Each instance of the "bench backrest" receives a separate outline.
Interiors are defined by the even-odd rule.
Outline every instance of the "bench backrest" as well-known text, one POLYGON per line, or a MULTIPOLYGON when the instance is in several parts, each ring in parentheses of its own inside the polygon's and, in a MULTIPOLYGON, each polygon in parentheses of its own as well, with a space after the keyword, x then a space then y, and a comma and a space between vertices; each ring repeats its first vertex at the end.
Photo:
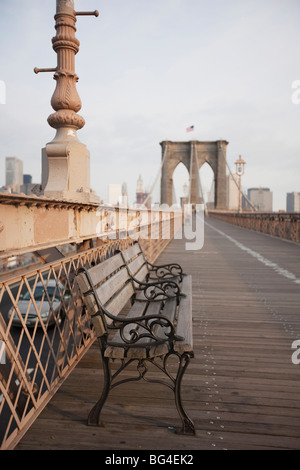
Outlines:
POLYGON ((144 281, 148 273, 148 266, 143 252, 139 244, 140 243, 136 243, 125 250, 121 252, 124 260, 127 265, 130 274, 134 277, 139 281, 144 281))
POLYGON ((118 316, 122 309, 135 293, 132 281, 120 252, 104 261, 89 269, 78 274, 76 278, 77 283, 83 297, 84 304, 87 308, 89 313, 93 318, 93 323, 96 330, 97 336, 101 336, 107 332, 106 325, 112 322, 107 316, 103 317, 101 307, 102 306, 110 313, 115 316, 118 316), (91 289, 89 278, 94 286, 97 295, 100 300, 102 305, 98 305, 97 301, 91 289), (101 316, 94 317, 98 312, 101 316))

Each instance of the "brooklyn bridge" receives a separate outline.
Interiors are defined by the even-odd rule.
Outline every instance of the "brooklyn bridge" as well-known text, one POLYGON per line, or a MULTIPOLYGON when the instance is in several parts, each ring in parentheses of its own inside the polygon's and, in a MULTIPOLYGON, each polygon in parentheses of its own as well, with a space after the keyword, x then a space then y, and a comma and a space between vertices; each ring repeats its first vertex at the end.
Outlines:
MULTIPOLYGON (((51 102, 54 111, 47 121, 55 131, 55 137, 43 148, 43 178, 36 193, 31 195, 0 193, 0 446, 4 450, 160 450, 300 450, 300 408, 299 395, 300 351, 300 213, 260 212, 251 207, 228 210, 226 197, 227 141, 178 141, 164 140, 161 144, 161 166, 157 170, 161 204, 153 207, 103 205, 90 186, 90 156, 86 145, 78 141, 77 132, 86 124, 79 113, 81 102, 76 89, 75 56, 79 49, 75 26, 76 18, 85 15, 98 16, 98 12, 77 12, 73 0, 58 0, 55 21, 56 35, 52 41, 57 57, 57 67, 47 69, 35 69, 35 73, 52 72, 57 83, 51 102), (195 426, 195 435, 175 433, 179 420, 171 388, 163 387, 156 378, 157 370, 151 371, 152 384, 138 366, 138 376, 113 390, 103 408, 102 417, 104 426, 87 426, 87 418, 106 382, 96 333, 75 279, 80 269, 101 266, 123 250, 133 246, 137 240, 150 264, 161 266, 175 262, 192 279, 190 296, 193 356, 181 382, 181 399, 195 426), (173 175, 178 163, 184 163, 189 175, 189 190, 181 206, 172 205, 173 175), (208 163, 214 174, 214 207, 205 205, 199 171, 204 163, 208 163), (12 259, 18 262, 15 267, 8 266, 12 259)), ((131 365, 123 371, 126 378, 136 366, 131 365)))

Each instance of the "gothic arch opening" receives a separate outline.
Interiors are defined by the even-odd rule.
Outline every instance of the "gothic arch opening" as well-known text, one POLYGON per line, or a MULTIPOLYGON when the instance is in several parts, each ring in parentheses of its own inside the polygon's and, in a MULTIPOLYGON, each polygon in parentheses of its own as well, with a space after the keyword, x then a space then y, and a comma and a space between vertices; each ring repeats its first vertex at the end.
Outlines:
POLYGON ((185 165, 181 162, 179 162, 174 170, 172 177, 173 184, 172 199, 172 204, 177 204, 181 206, 182 198, 186 198, 188 201, 189 191, 189 174, 187 169, 185 165))
POLYGON ((199 175, 201 186, 203 198, 207 208, 214 208, 215 204, 215 175, 213 169, 209 163, 205 162, 199 170, 199 175))

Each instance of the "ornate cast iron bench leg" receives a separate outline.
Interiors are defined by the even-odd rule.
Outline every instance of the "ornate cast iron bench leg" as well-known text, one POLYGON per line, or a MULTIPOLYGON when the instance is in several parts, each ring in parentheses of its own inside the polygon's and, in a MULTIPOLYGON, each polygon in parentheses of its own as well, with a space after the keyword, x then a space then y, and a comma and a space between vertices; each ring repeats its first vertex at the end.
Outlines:
POLYGON ((109 359, 102 354, 102 360, 104 376, 104 387, 100 398, 91 410, 88 417, 88 425, 95 426, 103 426, 100 420, 101 411, 108 396, 109 392, 111 388, 111 373, 109 363, 109 359))
POLYGON ((181 382, 184 374, 190 362, 190 360, 193 356, 193 353, 187 352, 181 355, 176 379, 174 392, 175 394, 175 401, 178 413, 181 418, 183 425, 181 429, 176 431, 177 434, 184 434, 195 435, 196 433, 194 424, 185 411, 182 404, 181 397, 181 382))
MULTIPOLYGON (((88 425, 95 426, 103 426, 100 420, 100 416, 101 412, 109 393, 112 388, 120 383, 135 380, 145 379, 146 381, 151 382, 159 383, 167 385, 166 383, 156 379, 154 380, 147 380, 144 376, 147 371, 145 364, 149 359, 142 360, 134 359, 139 362, 137 369, 139 372, 139 377, 134 379, 132 378, 128 378, 112 385, 112 378, 109 363, 109 358, 103 356, 104 387, 100 398, 91 410, 88 417, 88 425)), ((175 396, 175 402, 178 413, 182 421, 182 428, 175 431, 177 434, 194 435, 196 434, 194 423, 187 414, 183 407, 181 399, 181 385, 182 379, 191 359, 193 356, 193 352, 186 352, 181 355, 175 353, 179 360, 179 363, 176 378, 172 378, 173 384, 172 388, 175 396)), ((160 367, 158 368, 162 371, 170 378, 170 376, 166 368, 166 363, 164 368, 160 367)), ((167 357, 173 355, 175 351, 168 353, 167 357)), ((153 364, 156 365, 152 360, 149 361, 153 364)), ((121 366, 120 371, 125 367, 121 366)))

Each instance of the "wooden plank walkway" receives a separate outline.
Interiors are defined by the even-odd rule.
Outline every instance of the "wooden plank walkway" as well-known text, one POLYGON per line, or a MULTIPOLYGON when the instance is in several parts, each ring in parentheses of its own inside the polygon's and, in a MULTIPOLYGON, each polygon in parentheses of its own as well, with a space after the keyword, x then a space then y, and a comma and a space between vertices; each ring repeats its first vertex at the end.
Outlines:
POLYGON ((180 425, 171 390, 161 386, 142 382, 121 386, 112 391, 103 413, 104 428, 92 428, 85 425, 88 412, 98 397, 102 382, 98 348, 94 344, 18 445, 16 449, 57 449, 120 450, 162 449, 166 450, 243 449, 300 449, 300 403, 299 388, 300 366, 292 363, 292 342, 300 338, 300 245, 277 239, 236 227, 211 218, 206 220, 204 248, 198 251, 185 251, 185 240, 173 240, 158 261, 178 261, 193 278, 193 303, 195 358, 191 363, 183 381, 184 405, 195 422, 197 431, 196 437, 181 436, 174 433, 173 426, 180 425))

